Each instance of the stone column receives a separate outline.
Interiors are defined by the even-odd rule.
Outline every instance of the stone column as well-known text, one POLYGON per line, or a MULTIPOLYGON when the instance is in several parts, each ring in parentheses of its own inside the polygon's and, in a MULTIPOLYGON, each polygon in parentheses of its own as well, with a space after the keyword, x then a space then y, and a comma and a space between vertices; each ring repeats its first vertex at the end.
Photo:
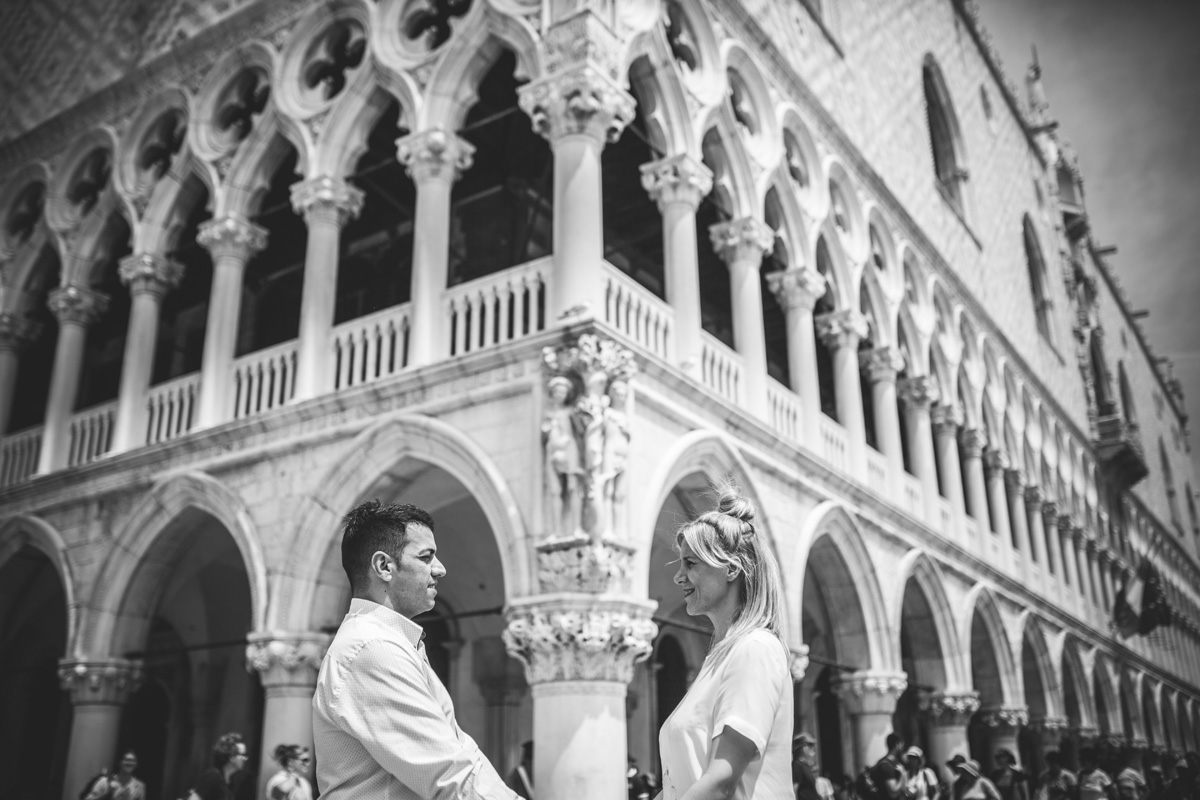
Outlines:
MULTIPOLYGON (((648 602, 613 600, 571 593, 542 595, 511 602, 504 638, 509 653, 524 664, 528 683, 532 686, 535 759, 534 783, 540 796, 584 800, 624 800, 626 794, 625 772, 627 751, 626 694, 635 664, 649 657, 658 627, 649 619, 657 604, 648 602)), ((665 774, 664 785, 672 779, 665 774)))
POLYGON ((461 137, 438 127, 400 138, 396 141, 398 160, 404 164, 416 187, 416 208, 414 218, 412 272, 410 298, 410 337, 408 362, 412 367, 429 364, 449 356, 448 325, 442 299, 448 284, 448 272, 452 191, 453 183, 473 165, 474 147, 461 137))
POLYGON ((2 312, 0 316, 0 437, 7 433, 18 374, 20 355, 26 346, 33 341, 40 332, 40 326, 27 317, 16 313, 2 312))
POLYGON ((1089 537, 1084 529, 1078 529, 1082 542, 1084 556, 1088 564, 1092 603, 1099 608, 1103 609, 1103 589, 1100 576, 1095 540, 1089 537))
POLYGON ((713 176, 708 168, 689 155, 679 154, 640 166, 643 187, 658 206, 663 218, 664 271, 666 300, 674 311, 674 339, 667 344, 675 348, 671 356, 686 373, 698 377, 701 363, 702 343, 701 303, 696 232, 696 211, 702 199, 711 191, 713 176))
POLYGON ((992 522, 987 502, 982 456, 987 443, 987 436, 985 431, 978 429, 962 430, 961 438, 963 462, 963 472, 965 476, 965 499, 967 511, 976 522, 981 532, 986 533, 992 530, 992 522))
POLYGON ((232 418, 234 397, 232 367, 236 348, 244 269, 250 258, 267 245, 267 230, 240 217, 228 216, 217 220, 210 220, 201 225, 197 238, 199 244, 209 250, 213 259, 213 274, 201 367, 201 377, 195 429, 208 428, 228 421, 232 418))
POLYGON ((1034 560, 1034 552, 1030 541, 1028 529, 1024 495, 1024 477, 1020 470, 1015 468, 1011 468, 1005 471, 1005 481, 1010 523, 1017 549, 1032 564, 1034 560))
POLYGON ((183 265, 157 254, 141 253, 123 258, 119 266, 119 278, 131 291, 132 301, 121 374, 117 414, 111 452, 118 453, 144 445, 146 441, 147 409, 147 395, 152 377, 162 298, 177 285, 183 276, 183 265))
POLYGON ((104 294, 69 284, 54 290, 49 294, 48 305, 59 322, 59 333, 46 411, 43 436, 37 473, 44 474, 66 467, 69 455, 70 437, 69 423, 77 398, 86 341, 87 328, 107 310, 108 298, 104 294))
POLYGON ((1023 492, 1025 502, 1031 546, 1037 554, 1038 560, 1043 564, 1047 575, 1053 574, 1056 568, 1051 560, 1042 517, 1042 497, 1040 488, 1036 485, 1027 485, 1023 492))
POLYGON ((58 674, 61 687, 70 693, 73 715, 63 786, 63 800, 74 800, 84 783, 102 768, 111 768, 115 761, 122 709, 129 696, 140 686, 143 676, 140 662, 119 659, 63 660, 59 662, 58 674))
POLYGON ((816 319, 817 332, 826 347, 832 351, 837 411, 839 421, 845 429, 852 454, 852 463, 855 471, 865 473, 865 423, 863 415, 858 348, 860 341, 870 332, 866 318, 859 312, 847 309, 824 314, 816 319))
MULTIPOLYGON (((1083 590, 1080 582, 1081 578, 1078 567, 1078 561, 1072 533, 1071 517, 1064 513, 1059 515, 1055 521, 1056 534, 1061 543, 1066 578, 1069 585, 1076 591, 1082 594, 1083 590)), ((1048 502, 1045 506, 1051 506, 1048 502)))
POLYGON ((263 732, 260 744, 259 789, 257 796, 264 796, 266 782, 276 770, 272 754, 276 746, 283 743, 296 743, 311 750, 313 746, 312 715, 312 700, 321 663, 331 639, 327 633, 307 633, 262 632, 249 634, 246 650, 247 671, 258 674, 264 688, 263 732))
POLYGON ((555 273, 548 300, 547 317, 552 320, 582 314, 599 315, 604 299, 602 274, 603 242, 601 152, 606 142, 616 141, 635 113, 635 99, 622 88, 615 76, 623 73, 620 63, 621 46, 615 34, 590 10, 585 10, 551 26, 544 38, 548 66, 547 75, 519 89, 519 105, 532 119, 534 128, 550 142, 554 155, 554 201, 553 240, 555 273))
POLYGON ((1036 735, 1037 745, 1034 749, 1034 764, 1024 766, 1029 773, 1040 774, 1045 768, 1045 754, 1053 750, 1062 750, 1062 741, 1068 730, 1069 722, 1066 718, 1058 717, 1044 717, 1030 721, 1030 727, 1036 735))
POLYGON ((964 412, 960 403, 939 404, 931 410, 931 418, 935 439, 935 453, 941 472, 947 499, 950 504, 955 519, 959 519, 965 514, 962 475, 958 449, 958 433, 964 418, 964 412))
POLYGON ((1006 548, 1012 548, 1012 534, 1005 489, 1005 473, 1009 466, 1008 456, 1002 451, 995 448, 985 452, 985 479, 993 520, 993 530, 1006 548))
POLYGON ((345 223, 356 217, 362 209, 365 193, 340 178, 321 176, 294 184, 291 188, 291 202, 296 213, 304 217, 308 230, 299 326, 299 336, 294 401, 302 401, 332 391, 334 383, 334 354, 332 332, 336 301, 340 232, 345 223))
POLYGON ((904 672, 888 672, 860 671, 841 676, 833 689, 850 716, 855 746, 854 773, 874 763, 886 753, 886 737, 892 730, 892 719, 898 699, 907 687, 907 678, 904 672))
POLYGON ((1028 724, 1028 709, 1023 706, 1006 706, 984 709, 981 713, 981 721, 989 732, 987 756, 987 764, 993 764, 995 753, 1001 749, 1009 749, 1019 760, 1018 736, 1021 726, 1028 724))
POLYGON ((790 376, 793 390, 800 396, 804 425, 804 441, 810 448, 815 449, 820 441, 820 422, 821 410, 813 311, 815 304, 826 292, 826 278, 814 270, 799 268, 767 274, 768 285, 784 311, 787 336, 790 376))
MULTIPOLYGON (((904 359, 901 351, 895 347, 880 347, 859 353, 860 367, 867 377, 873 397, 873 410, 877 441, 881 452, 887 460, 889 472, 890 491, 897 497, 900 476, 903 472, 903 452, 901 440, 896 381, 897 373, 904 368, 904 359)), ((815 362, 812 370, 815 376, 815 362)))
POLYGON ((930 376, 918 376, 900 381, 898 391, 906 406, 905 420, 910 450, 910 457, 915 475, 921 483, 924 499, 926 521, 932 523, 936 518, 937 480, 932 449, 930 407, 937 396, 937 388, 930 376))
POLYGON ((767 417, 767 365, 760 276, 759 272, 763 255, 772 249, 775 235, 773 230, 757 219, 748 217, 711 226, 710 233, 714 250, 726 263, 729 271, 735 349, 742 358, 744 366, 742 405, 760 418, 767 417))
POLYGON ((1112 577, 1112 567, 1115 562, 1115 557, 1112 551, 1106 546, 1101 546, 1099 552, 1101 580, 1104 596, 1103 600, 1104 606, 1103 610, 1107 613, 1111 613, 1115 600, 1115 589, 1112 577))
POLYGON ((1052 559, 1057 567, 1059 582, 1063 587, 1070 587, 1070 573, 1058 528, 1058 521, 1057 505, 1051 500, 1043 499, 1041 506, 1041 513, 1045 537, 1049 545, 1052 559))
POLYGON ((968 690, 950 691, 934 692, 929 698, 925 712, 929 721, 929 738, 930 752, 927 756, 927 763, 934 767, 942 781, 947 781, 951 778, 944 765, 953 755, 960 754, 970 757, 968 726, 972 716, 978 709, 980 704, 977 692, 968 690))

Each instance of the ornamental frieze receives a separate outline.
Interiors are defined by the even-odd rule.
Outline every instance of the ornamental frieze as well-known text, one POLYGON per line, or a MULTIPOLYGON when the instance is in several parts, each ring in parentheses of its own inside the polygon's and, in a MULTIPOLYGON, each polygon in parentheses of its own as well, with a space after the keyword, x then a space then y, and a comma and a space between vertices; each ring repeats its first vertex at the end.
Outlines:
POLYGON ((568 681, 603 681, 627 683, 632 679, 634 666, 650 656, 658 627, 650 618, 653 603, 579 604, 565 598, 512 609, 503 638, 508 653, 525 665, 527 681, 531 685, 568 681))

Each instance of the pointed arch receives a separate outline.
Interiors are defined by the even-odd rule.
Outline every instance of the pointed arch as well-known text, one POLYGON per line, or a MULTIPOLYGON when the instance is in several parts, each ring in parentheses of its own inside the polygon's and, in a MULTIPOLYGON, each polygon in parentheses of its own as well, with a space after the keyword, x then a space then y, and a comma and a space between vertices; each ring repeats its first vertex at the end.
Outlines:
POLYGON ((969 688, 971 676, 964 660, 964 652, 955 619, 954 610, 945 591, 945 578, 938 564, 923 550, 915 548, 906 553, 895 568, 897 576, 896 592, 890 605, 889 623, 896 636, 900 635, 905 596, 910 582, 914 582, 930 609, 931 621, 938 636, 945 674, 945 689, 969 688))
MULTIPOLYGON (((964 612, 959 621, 959 636, 964 645, 973 641, 972 630, 977 614, 996 660, 997 676, 1002 703, 1006 705, 1020 705, 1019 684, 1015 662, 997 600, 993 591, 987 584, 978 583, 968 592, 963 605, 964 612)), ((969 667, 973 673, 975 669, 973 648, 970 648, 969 667)), ((982 688, 976 685, 975 689, 983 694, 982 688)))
POLYGON ((80 652, 75 648, 80 612, 79 594, 70 560, 67 556, 66 542, 55 528, 44 520, 34 515, 19 514, 0 521, 0 568, 23 547, 29 546, 44 555, 53 566, 58 576, 66 599, 67 621, 67 631, 64 652, 76 655, 80 652))
POLYGON ((1063 705, 1063 712, 1069 721, 1076 723, 1080 728, 1099 728, 1095 699, 1092 692, 1092 682, 1084 663, 1081 641, 1068 633, 1063 642, 1061 666, 1063 705), (1072 698, 1075 705, 1076 718, 1072 720, 1072 698), (1067 691, 1068 675, 1074 695, 1067 691))
MULTIPOLYGON (((1024 648, 1028 647, 1032 656, 1032 665, 1036 670, 1044 695, 1041 701, 1044 707, 1044 714, 1048 717, 1064 717, 1066 714, 1061 677, 1052 657, 1049 648, 1044 624, 1040 618, 1027 608, 1018 617, 1018 627, 1022 649, 1022 668, 1024 672, 1024 648)), ((1030 689, 1029 682, 1023 679, 1026 704, 1032 711, 1033 705, 1030 701, 1029 693, 1030 689)))

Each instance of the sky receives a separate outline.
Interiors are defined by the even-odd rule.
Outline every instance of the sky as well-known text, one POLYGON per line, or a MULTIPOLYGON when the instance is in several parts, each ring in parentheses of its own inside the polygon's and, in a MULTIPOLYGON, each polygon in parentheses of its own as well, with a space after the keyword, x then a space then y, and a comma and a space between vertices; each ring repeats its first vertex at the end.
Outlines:
POLYGON ((1151 311, 1142 322, 1155 355, 1169 357, 1185 389, 1194 475, 1200 476, 1200 192, 1200 45, 1200 0, 978 0, 982 21, 997 45, 1006 72, 1022 90, 1033 44, 1037 49, 1051 115, 1060 122, 1059 132, 1078 153, 1093 238, 1102 245, 1116 245, 1118 253, 1108 259, 1134 308, 1151 311))

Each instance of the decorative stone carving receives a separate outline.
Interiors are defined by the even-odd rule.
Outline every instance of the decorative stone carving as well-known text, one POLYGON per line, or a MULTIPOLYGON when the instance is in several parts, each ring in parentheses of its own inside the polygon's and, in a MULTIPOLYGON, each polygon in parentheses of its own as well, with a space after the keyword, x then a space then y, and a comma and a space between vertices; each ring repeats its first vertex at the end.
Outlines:
POLYGON ((628 683, 632 678, 634 665, 649 658, 658 627, 650 618, 652 604, 626 603, 576 603, 563 598, 550 603, 541 603, 515 608, 509 612, 508 623, 503 637, 508 653, 525 664, 527 681, 531 685, 565 681, 606 681, 628 683))
POLYGON ((885 672, 863 671, 842 676, 834 687, 835 693, 851 714, 890 714, 894 711, 896 703, 908 685, 906 673, 900 672, 885 672))
POLYGON ((245 261, 266 247, 268 233, 264 228, 239 217, 228 216, 220 219, 209 220, 201 225, 197 237, 197 242, 211 252, 213 259, 236 258, 245 261))
POLYGON ((623 57, 621 40, 605 22, 590 7, 580 13, 576 13, 559 20, 555 20, 543 38, 545 73, 552 74, 585 66, 592 68, 608 80, 619 84, 622 76, 623 57))
POLYGON ((340 227, 350 220, 358 216, 363 206, 365 195, 363 191, 351 185, 343 179, 326 176, 322 176, 294 184, 291 188, 291 202, 296 213, 302 215, 310 226, 316 221, 328 221, 340 227))
POLYGON ((0 351, 20 352, 37 337, 41 330, 41 325, 23 315, 4 311, 0 316, 0 351))
POLYGON ((980 721, 986 726, 994 729, 1005 728, 1014 729, 1027 724, 1029 720, 1028 709, 1023 706, 1004 706, 985 709, 980 713, 980 721))
POLYGON ((1023 493, 1025 482, 1024 474, 1018 468, 1010 468, 1005 471, 1005 482, 1008 490, 1017 493, 1023 493))
POLYGON ((575 541, 550 541, 537 547, 538 581, 542 592, 604 593, 611 592, 628 592, 631 588, 631 580, 633 548, 611 542, 592 543, 588 538, 575 541))
POLYGON ((898 382, 897 388, 900 396, 910 407, 927 408, 933 404, 938 398, 940 393, 935 380, 931 376, 923 375, 904 379, 898 382))
POLYGON ((872 385, 879 382, 894 383, 898 372, 904 368, 905 360, 902 351, 895 347, 885 346, 859 352, 860 369, 866 374, 868 381, 872 385))
POLYGON ((468 141, 440 127, 436 127, 399 138, 396 142, 398 160, 405 165, 407 172, 418 185, 427 180, 440 180, 452 183, 464 172, 472 167, 475 148, 468 141))
POLYGON ((793 681, 798 683, 803 680, 810 662, 808 645, 801 645, 790 651, 790 657, 789 668, 793 681))
POLYGON ((629 382, 638 371, 632 352, 594 334, 583 334, 571 347, 544 349, 543 360, 551 403, 542 421, 547 506, 546 535, 549 540, 589 540, 594 544, 608 538, 626 539, 626 467, 629 449, 629 382))
POLYGON ((552 143, 566 136, 588 136, 598 143, 615 142, 635 115, 635 99, 615 81, 591 66, 582 65, 560 73, 551 74, 524 87, 519 92, 519 105, 531 118, 534 130, 552 143))
POLYGON ((963 456, 967 459, 980 459, 988 443, 988 438, 985 430, 977 428, 972 429, 963 429, 960 433, 960 442, 963 449, 963 456))
POLYGON ((178 285, 183 276, 184 268, 180 263, 160 255, 145 253, 138 253, 123 258, 119 263, 118 274, 123 284, 130 287, 132 294, 150 294, 160 299, 169 291, 178 285))
POLYGON ((48 306, 57 319, 60 325, 74 324, 86 327, 100 318, 108 308, 109 300, 105 294, 73 285, 59 287, 49 293, 48 306))
POLYGON ((986 451, 984 455, 984 461, 985 471, 990 475, 998 473, 1002 474, 1009 469, 1011 463, 1007 453, 997 447, 986 451))
POLYGON ((959 429, 963 423, 965 415, 962 404, 957 402, 938 404, 931 409, 931 422, 935 432, 940 434, 956 436, 959 429))
POLYGON ((865 316, 850 308, 821 315, 816 318, 817 334, 828 348, 835 350, 848 347, 856 352, 859 342, 869 334, 869 325, 865 316))
POLYGON ((293 633, 266 632, 249 634, 246 650, 247 672, 258 673, 265 689, 270 693, 290 688, 311 692, 315 686, 320 665, 331 640, 330 635, 318 633, 293 633))
POLYGON ((1032 513, 1041 513, 1042 497, 1043 497, 1041 489, 1037 484, 1030 484, 1025 487, 1024 494, 1027 510, 1032 513))
POLYGON ((743 262, 751 262, 756 266, 760 265, 762 255, 773 250, 776 232, 759 219, 752 217, 744 217, 739 219, 710 226, 709 233, 714 251, 728 264, 743 262))
POLYGON ((677 154, 640 166, 642 186, 662 211, 672 204, 682 203, 695 211, 701 200, 712 190, 713 174, 703 163, 686 154, 677 154))
POLYGON ((946 692, 935 692, 923 700, 922 709, 928 716, 933 724, 939 726, 966 726, 974 713, 979 710, 980 702, 978 693, 973 691, 956 692, 948 691, 946 692))
POLYGON ((131 694, 139 688, 144 677, 141 662, 122 659, 91 659, 78 661, 64 660, 59 662, 58 676, 61 688, 69 692, 73 705, 123 705, 131 694))

